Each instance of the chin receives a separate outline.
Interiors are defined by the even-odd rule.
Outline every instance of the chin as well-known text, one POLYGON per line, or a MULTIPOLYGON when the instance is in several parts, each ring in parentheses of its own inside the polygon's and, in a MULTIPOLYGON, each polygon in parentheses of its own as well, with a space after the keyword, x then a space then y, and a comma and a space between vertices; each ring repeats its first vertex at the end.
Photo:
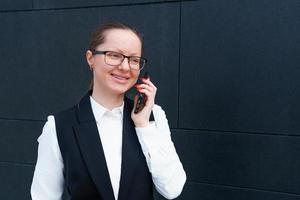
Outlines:
POLYGON ((116 94, 120 94, 118 95, 124 94, 132 87, 127 87, 129 86, 125 87, 124 86, 122 87, 115 87, 110 89, 116 94))

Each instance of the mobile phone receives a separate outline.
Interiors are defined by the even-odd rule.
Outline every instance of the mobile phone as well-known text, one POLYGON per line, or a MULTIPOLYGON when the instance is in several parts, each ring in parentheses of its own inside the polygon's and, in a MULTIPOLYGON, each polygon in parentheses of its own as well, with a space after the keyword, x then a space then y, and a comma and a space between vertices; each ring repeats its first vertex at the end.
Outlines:
MULTIPOLYGON (((142 93, 138 92, 138 98, 134 112, 135 113, 137 113, 141 111, 145 105, 146 101, 146 97, 144 93, 142 93)), ((144 79, 148 79, 150 77, 148 72, 145 72, 143 76, 144 79)))

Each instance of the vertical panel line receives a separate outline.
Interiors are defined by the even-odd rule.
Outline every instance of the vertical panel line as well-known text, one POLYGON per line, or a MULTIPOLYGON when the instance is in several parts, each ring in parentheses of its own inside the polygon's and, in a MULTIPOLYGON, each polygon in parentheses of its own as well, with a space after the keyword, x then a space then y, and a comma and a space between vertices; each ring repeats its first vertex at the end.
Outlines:
POLYGON ((182 2, 180 2, 179 5, 179 35, 178 56, 179 54, 178 59, 178 85, 177 90, 178 88, 177 104, 178 102, 177 109, 177 128, 179 128, 180 114, 180 86, 181 70, 180 72, 181 66, 181 22, 182 18, 181 14, 182 6, 182 2))

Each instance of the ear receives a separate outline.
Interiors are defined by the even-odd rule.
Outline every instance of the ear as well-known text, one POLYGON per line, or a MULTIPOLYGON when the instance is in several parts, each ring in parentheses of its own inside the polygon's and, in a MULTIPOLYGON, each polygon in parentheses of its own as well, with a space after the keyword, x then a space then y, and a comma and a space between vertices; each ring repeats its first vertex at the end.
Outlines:
POLYGON ((92 67, 92 66, 94 62, 94 57, 91 51, 89 50, 87 50, 86 53, 86 59, 89 66, 92 67))

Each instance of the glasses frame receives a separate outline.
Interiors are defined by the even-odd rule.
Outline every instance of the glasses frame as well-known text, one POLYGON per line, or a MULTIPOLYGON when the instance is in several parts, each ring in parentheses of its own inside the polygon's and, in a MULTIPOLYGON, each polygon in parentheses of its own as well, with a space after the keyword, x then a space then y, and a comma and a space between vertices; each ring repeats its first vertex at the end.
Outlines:
POLYGON ((99 55, 103 54, 105 56, 104 59, 105 63, 108 65, 113 66, 117 66, 123 63, 125 58, 127 58, 128 62, 129 67, 130 65, 130 70, 132 70, 141 71, 145 66, 147 62, 147 59, 143 57, 135 56, 127 56, 121 53, 113 51, 101 51, 93 49, 91 50, 89 51, 91 51, 93 55, 99 55), (108 64, 106 61, 106 54, 109 52, 116 53, 122 55, 123 57, 123 58, 120 64, 116 65, 108 64), (130 57, 131 59, 132 57, 139 58, 141 62, 140 63, 140 67, 139 69, 135 69, 131 67, 130 61, 130 57))

